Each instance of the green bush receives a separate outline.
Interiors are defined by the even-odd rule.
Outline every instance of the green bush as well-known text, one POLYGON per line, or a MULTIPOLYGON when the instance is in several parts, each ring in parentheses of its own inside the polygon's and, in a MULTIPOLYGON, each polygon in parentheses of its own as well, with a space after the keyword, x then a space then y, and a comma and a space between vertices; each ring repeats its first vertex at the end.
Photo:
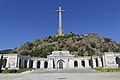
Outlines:
POLYGON ((111 39, 109 38, 104 38, 105 42, 111 42, 111 39))
POLYGON ((14 69, 12 70, 3 70, 2 73, 16 73, 18 71, 14 69))
POLYGON ((2 73, 2 70, 0 70, 0 73, 2 73))
POLYGON ((94 69, 102 72, 120 72, 120 68, 96 68, 94 69))
POLYGON ((28 69, 21 69, 17 70, 17 73, 20 73, 26 71, 28 69))
POLYGON ((2 70, 2 73, 20 73, 26 71, 28 69, 17 69, 19 70, 14 69, 12 70, 2 70))
POLYGON ((94 48, 96 48, 96 44, 95 43, 91 43, 91 47, 94 48))

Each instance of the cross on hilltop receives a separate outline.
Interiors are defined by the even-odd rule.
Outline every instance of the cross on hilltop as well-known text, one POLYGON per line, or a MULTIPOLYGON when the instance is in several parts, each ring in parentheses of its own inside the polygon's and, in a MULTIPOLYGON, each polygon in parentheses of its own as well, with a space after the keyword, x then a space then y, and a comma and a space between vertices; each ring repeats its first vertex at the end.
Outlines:
POLYGON ((66 11, 61 9, 63 8, 59 7, 59 9, 55 11, 57 11, 59 15, 59 28, 56 36, 64 36, 64 33, 62 27, 62 12, 66 11))

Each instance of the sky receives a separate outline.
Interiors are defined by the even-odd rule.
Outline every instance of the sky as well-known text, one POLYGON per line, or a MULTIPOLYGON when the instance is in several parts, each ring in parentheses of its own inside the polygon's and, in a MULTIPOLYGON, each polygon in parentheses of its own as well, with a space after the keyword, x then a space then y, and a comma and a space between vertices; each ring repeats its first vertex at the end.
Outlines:
POLYGON ((60 5, 63 8, 61 9, 67 10, 62 14, 63 16, 63 29, 66 34, 70 32, 72 32, 78 34, 82 34, 97 33, 101 36, 104 37, 111 38, 119 43, 120 43, 120 0, 0 0, 0 50, 7 49, 12 49, 18 47, 26 42, 31 42, 36 39, 40 39, 46 37, 50 35, 52 36, 56 35, 56 33, 58 29, 58 13, 54 11, 57 10, 60 5))

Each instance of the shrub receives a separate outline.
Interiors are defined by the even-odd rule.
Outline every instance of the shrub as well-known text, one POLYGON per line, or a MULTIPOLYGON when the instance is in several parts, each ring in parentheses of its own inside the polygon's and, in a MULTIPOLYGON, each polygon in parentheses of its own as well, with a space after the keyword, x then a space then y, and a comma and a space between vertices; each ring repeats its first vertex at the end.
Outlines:
POLYGON ((96 48, 96 44, 94 43, 92 43, 91 46, 92 48, 96 48))
POLYGON ((17 69, 13 69, 11 70, 2 70, 2 73, 20 73, 26 71, 28 69, 21 69, 15 70, 17 69))
POLYGON ((20 73, 26 71, 28 69, 21 69, 17 70, 17 73, 20 73))
POLYGON ((16 73, 18 71, 14 69, 12 70, 3 70, 2 73, 16 73))
POLYGON ((111 39, 109 38, 104 38, 105 42, 111 42, 111 39))
POLYGON ((120 72, 120 68, 96 68, 94 69, 102 72, 120 72))

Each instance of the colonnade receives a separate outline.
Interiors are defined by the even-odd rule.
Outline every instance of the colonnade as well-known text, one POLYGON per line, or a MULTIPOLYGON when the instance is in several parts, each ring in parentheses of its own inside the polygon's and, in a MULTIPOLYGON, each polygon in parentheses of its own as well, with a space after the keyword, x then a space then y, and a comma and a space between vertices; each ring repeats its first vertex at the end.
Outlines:
MULTIPOLYGON (((105 67, 103 59, 100 57, 93 57, 92 60, 92 64, 90 60, 92 59, 89 58, 76 58, 68 59, 70 58, 66 59, 60 59, 56 60, 52 59, 46 59, 48 58, 44 59, 39 59, 41 60, 37 59, 32 59, 34 60, 26 59, 19 59, 17 63, 16 62, 17 66, 15 67, 20 68, 33 68, 38 69, 36 68, 41 69, 56 69, 65 68, 69 69, 80 68, 89 68, 93 67, 94 68, 101 67, 105 67)), ((4 57, 3 62, 2 68, 10 68, 9 60, 5 58, 4 57)), ((114 58, 116 59, 116 65, 117 63, 119 68, 120 66, 120 58, 118 57, 114 58)))
POLYGON ((92 63, 90 63, 90 59, 86 59, 88 58, 84 59, 77 58, 69 59, 62 59, 54 61, 54 59, 42 60, 33 59, 35 60, 26 60, 28 61, 24 60, 22 61, 24 62, 19 62, 19 67, 22 68, 31 68, 40 69, 38 68, 43 69, 54 69, 65 68, 69 69, 67 68, 71 69, 76 68, 91 68, 93 65, 94 68, 99 67, 103 67, 102 63, 102 59, 98 57, 97 58, 93 58, 92 61, 92 63), (62 62, 59 61, 63 60, 62 61, 62 62))
POLYGON ((84 59, 80 59, 70 60, 71 61, 69 67, 70 68, 89 68, 93 67, 94 68, 99 67, 103 67, 102 63, 103 63, 101 58, 97 57, 98 58, 92 58, 92 62, 91 59, 86 59, 88 58, 84 59))
MULTIPOLYGON (((75 57, 69 54, 64 53, 64 55, 62 55, 58 52, 57 52, 52 55, 47 57, 48 58, 37 58, 28 56, 24 56, 16 54, 5 54, 3 55, 2 63, 1 62, 0 64, 2 64, 2 70, 3 69, 14 69, 25 68, 46 69, 66 69, 64 68, 68 69, 81 68, 92 68, 90 67, 96 68, 100 67, 111 68, 117 68, 119 67, 120 69, 120 53, 107 52, 102 54, 101 56, 97 56, 89 57, 88 56, 84 57, 75 57)), ((2 56, 2 55, 0 55, 1 58, 2 56)))

